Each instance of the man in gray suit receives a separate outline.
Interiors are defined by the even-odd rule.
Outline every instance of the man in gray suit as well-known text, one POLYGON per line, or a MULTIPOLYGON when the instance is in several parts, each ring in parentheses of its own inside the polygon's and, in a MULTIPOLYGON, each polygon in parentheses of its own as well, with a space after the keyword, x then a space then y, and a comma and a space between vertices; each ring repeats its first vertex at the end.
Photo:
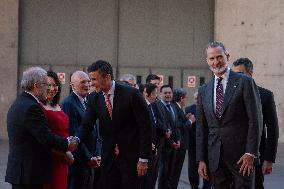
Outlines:
POLYGON ((250 189, 254 188, 254 169, 255 163, 258 157, 258 153, 262 123, 262 116, 260 98, 255 84, 252 78, 234 72, 230 70, 227 64, 229 56, 223 44, 219 42, 211 42, 206 49, 207 58, 207 62, 211 70, 214 74, 213 78, 199 89, 197 108, 197 123, 196 134, 197 160, 199 163, 198 171, 200 176, 207 180, 210 178, 214 189, 225 189, 229 188, 244 189, 250 189), (207 174, 208 169, 210 174, 207 174))

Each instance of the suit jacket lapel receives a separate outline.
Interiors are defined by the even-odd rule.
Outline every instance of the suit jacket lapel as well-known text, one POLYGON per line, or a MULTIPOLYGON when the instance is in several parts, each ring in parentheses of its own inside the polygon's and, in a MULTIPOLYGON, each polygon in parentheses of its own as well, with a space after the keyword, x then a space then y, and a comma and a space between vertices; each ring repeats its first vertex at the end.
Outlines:
POLYGON ((237 74, 235 72, 231 71, 230 70, 229 77, 227 85, 225 92, 224 99, 222 115, 223 115, 223 114, 229 103, 234 93, 237 88, 238 84, 238 78, 236 76, 237 74))
POLYGON ((119 100, 122 98, 120 98, 122 94, 121 93, 121 86, 119 84, 115 83, 115 87, 114 94, 113 103, 112 116, 113 120, 116 119, 116 115, 118 115, 117 113, 118 109, 117 109, 119 102, 119 100))
POLYGON ((78 96, 73 92, 72 91, 72 96, 75 100, 77 104, 81 109, 84 113, 85 111, 85 109, 78 96))
POLYGON ((214 79, 210 79, 212 80, 208 83, 207 88, 205 92, 206 94, 205 93, 206 97, 206 100, 208 104, 209 110, 212 114, 213 117, 215 117, 214 106, 214 79))

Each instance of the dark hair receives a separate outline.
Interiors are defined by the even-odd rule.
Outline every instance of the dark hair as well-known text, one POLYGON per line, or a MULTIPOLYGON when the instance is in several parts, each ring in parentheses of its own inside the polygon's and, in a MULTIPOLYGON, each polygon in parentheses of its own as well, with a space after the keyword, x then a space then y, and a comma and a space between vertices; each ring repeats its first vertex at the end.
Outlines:
POLYGON ((171 90, 173 90, 171 86, 169 85, 163 85, 162 87, 161 85, 160 92, 162 92, 163 88, 171 88, 171 90))
POLYGON ((226 56, 228 56, 229 55, 223 43, 216 41, 212 41, 214 42, 211 42, 207 45, 206 50, 207 52, 207 49, 211 48, 215 48, 220 47, 223 51, 226 56))
POLYGON ((233 62, 233 66, 235 66, 244 65, 244 66, 246 70, 246 71, 251 72, 253 72, 253 65, 252 61, 248 58, 241 58, 237 59, 237 60, 233 62))
POLYGON ((152 92, 155 91, 156 88, 159 88, 154 84, 148 83, 144 85, 144 89, 146 89, 146 91, 147 95, 151 95, 152 92))
MULTIPOLYGON (((59 104, 61 91, 61 83, 57 75, 54 71, 50 70, 48 71, 47 72, 47 76, 50 77, 54 79, 55 83, 58 87, 58 90, 56 95, 55 95, 50 103, 50 105, 54 107, 55 106, 58 104, 59 104)), ((45 104, 47 103, 45 102, 44 102, 45 104)))
POLYGON ((182 88, 177 88, 179 89, 175 89, 173 92, 173 99, 172 100, 176 102, 179 102, 181 99, 186 97, 187 92, 182 88))
POLYGON ((144 90, 145 88, 145 84, 138 84, 139 92, 143 95, 144 90))
POLYGON ((112 75, 111 76, 112 81, 114 79, 113 74, 112 65, 111 67, 110 63, 104 60, 99 60, 95 62, 90 65, 87 69, 87 71, 88 73, 98 71, 102 76, 106 76, 108 74, 112 75))
POLYGON ((149 74, 146 79, 146 83, 149 83, 153 80, 160 80, 160 77, 154 74, 149 74))

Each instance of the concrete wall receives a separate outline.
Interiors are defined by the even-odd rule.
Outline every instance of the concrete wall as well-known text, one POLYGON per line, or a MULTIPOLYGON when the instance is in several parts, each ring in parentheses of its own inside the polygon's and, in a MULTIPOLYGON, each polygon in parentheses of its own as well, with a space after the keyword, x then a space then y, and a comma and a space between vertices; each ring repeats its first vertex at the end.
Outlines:
POLYGON ((18 0, 2 0, 0 3, 0 87, 0 138, 7 138, 6 127, 6 116, 8 108, 13 100, 16 98, 17 90, 17 80, 18 62, 17 64, 18 56, 18 8, 19 4, 18 0))
MULTIPOLYGON (((116 76, 126 73, 143 76, 141 81, 145 82, 145 78, 150 72, 164 75, 166 84, 169 75, 174 77, 174 87, 186 86, 183 80, 188 75, 196 74, 198 80, 200 75, 210 79, 207 67, 204 63, 204 47, 213 37, 213 15, 214 1, 210 0, 127 0, 42 0, 36 1, 21 1, 20 8, 21 21, 20 58, 20 70, 30 65, 41 65, 59 72, 67 72, 67 81, 63 88, 63 96, 67 95, 69 88, 69 74, 78 69, 83 70, 97 59, 107 59, 116 70, 116 76)), ((190 96, 196 88, 188 91, 190 96)))
POLYGON ((240 57, 248 57, 253 61, 255 69, 254 77, 257 84, 269 89, 274 92, 275 99, 277 107, 280 130, 280 141, 284 142, 284 93, 284 61, 284 42, 284 1, 280 0, 267 1, 263 0, 243 0, 233 1, 215 0, 215 39, 218 40, 223 41, 227 47, 231 55, 231 62, 240 57))

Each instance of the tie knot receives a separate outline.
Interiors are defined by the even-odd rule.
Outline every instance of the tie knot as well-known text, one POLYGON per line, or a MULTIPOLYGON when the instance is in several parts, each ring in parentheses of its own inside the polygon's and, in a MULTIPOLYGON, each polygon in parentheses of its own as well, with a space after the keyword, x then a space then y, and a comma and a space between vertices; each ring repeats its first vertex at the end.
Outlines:
POLYGON ((104 95, 106 99, 110 99, 110 95, 112 94, 106 94, 104 95))
POLYGON ((223 79, 222 77, 218 77, 217 80, 218 84, 220 84, 223 79))

